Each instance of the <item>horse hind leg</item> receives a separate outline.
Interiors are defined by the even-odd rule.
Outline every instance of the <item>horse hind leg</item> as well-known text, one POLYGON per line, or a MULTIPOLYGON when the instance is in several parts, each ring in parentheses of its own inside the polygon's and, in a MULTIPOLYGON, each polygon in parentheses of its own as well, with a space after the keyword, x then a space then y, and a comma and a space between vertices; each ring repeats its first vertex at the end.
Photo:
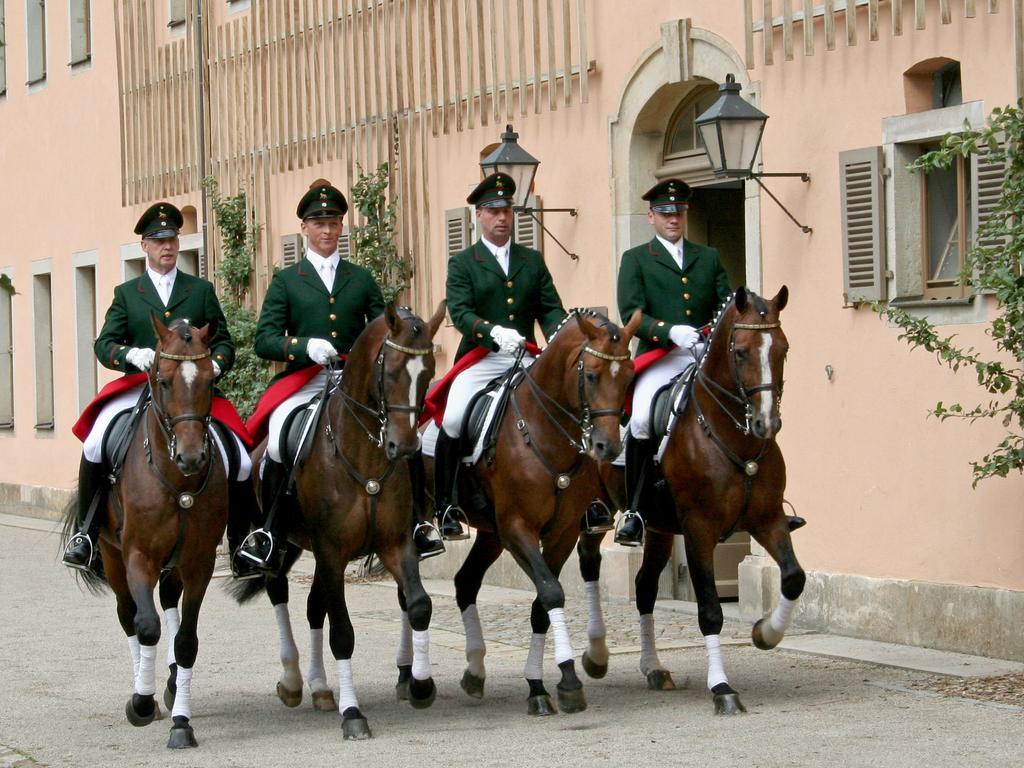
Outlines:
POLYGON ((588 622, 587 626, 588 648, 584 651, 581 661, 585 674, 594 679, 601 679, 607 674, 609 655, 606 639, 607 632, 603 614, 599 581, 601 561, 600 545, 604 534, 590 534, 584 533, 580 537, 577 547, 581 575, 584 581, 585 598, 588 608, 588 622))
POLYGON ((338 708, 334 694, 327 680, 323 654, 323 628, 327 610, 321 582, 315 574, 307 600, 307 620, 310 630, 310 652, 308 670, 306 679, 312 696, 312 705, 316 711, 333 712, 338 708))
POLYGON ((653 613, 656 600, 660 575, 670 558, 673 540, 672 535, 649 531, 645 537, 643 561, 635 579, 636 604, 639 615, 641 652, 640 657, 640 671, 645 676, 649 690, 676 690, 676 685, 669 670, 661 662, 657 652, 655 626, 653 613))
POLYGON ((286 707, 298 707, 302 702, 303 681, 299 666, 299 656, 292 629, 288 604, 289 592, 287 577, 283 571, 267 581, 267 594, 273 607, 278 630, 280 658, 283 669, 276 686, 277 696, 286 707))
POLYGON ((486 570, 499 558, 503 548, 496 534, 479 530, 470 551, 454 579, 457 604, 461 613, 466 640, 465 651, 467 666, 459 685, 470 697, 478 699, 483 698, 486 675, 484 660, 486 653, 486 646, 476 602, 486 570))
POLYGON ((782 525, 778 525, 766 533, 759 532, 754 534, 756 540, 761 544, 780 567, 781 577, 781 593, 780 601, 771 614, 758 620, 752 628, 752 642, 758 649, 769 650, 779 645, 790 624, 793 611, 805 585, 806 575, 797 560, 792 547, 788 519, 782 525))

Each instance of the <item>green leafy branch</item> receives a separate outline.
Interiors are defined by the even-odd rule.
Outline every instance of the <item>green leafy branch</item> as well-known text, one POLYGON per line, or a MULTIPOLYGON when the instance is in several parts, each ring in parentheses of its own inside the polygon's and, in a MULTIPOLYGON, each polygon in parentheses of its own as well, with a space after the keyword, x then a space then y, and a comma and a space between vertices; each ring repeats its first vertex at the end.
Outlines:
POLYGON ((366 173, 358 166, 359 176, 352 188, 352 202, 364 221, 363 225, 352 228, 350 235, 354 262, 369 269, 381 289, 385 301, 396 301, 409 287, 413 273, 411 260, 399 252, 396 243, 397 204, 395 200, 387 201, 387 193, 389 186, 389 165, 385 161, 372 173, 366 173))

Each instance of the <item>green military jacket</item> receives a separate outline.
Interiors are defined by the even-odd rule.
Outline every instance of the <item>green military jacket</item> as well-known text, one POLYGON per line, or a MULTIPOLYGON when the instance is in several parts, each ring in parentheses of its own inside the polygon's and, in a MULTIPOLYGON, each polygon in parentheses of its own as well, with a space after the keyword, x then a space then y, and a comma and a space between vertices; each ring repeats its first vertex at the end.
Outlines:
POLYGON ((286 362, 286 368, 277 378, 313 364, 305 350, 310 337, 330 340, 340 354, 347 354, 358 336, 368 323, 384 312, 384 301, 380 290, 368 269, 342 259, 338 265, 332 290, 328 292, 318 272, 308 260, 304 258, 297 263, 278 272, 270 284, 262 306, 255 334, 255 351, 263 359, 286 362))
POLYGON ((509 271, 507 277, 493 255, 481 241, 456 254, 449 260, 446 291, 448 309, 453 323, 463 336, 456 355, 456 360, 478 345, 494 350, 498 349, 489 335, 494 325, 515 329, 530 342, 535 343, 534 324, 539 323, 545 335, 551 334, 566 314, 547 267, 538 251, 513 243, 509 252, 509 271))
POLYGON ((176 276, 168 305, 164 305, 148 273, 117 286, 114 291, 114 300, 107 312, 103 326, 94 344, 94 351, 101 364, 108 368, 128 373, 138 372, 136 368, 127 362, 126 355, 132 347, 155 348, 157 342, 149 314, 154 313, 166 324, 177 318, 187 318, 191 326, 200 327, 210 323, 212 334, 208 340, 210 350, 222 373, 226 373, 233 366, 235 351, 226 320, 212 284, 208 281, 185 273, 179 269, 176 276))
POLYGON ((619 311, 623 322, 628 322, 635 310, 640 309, 644 315, 637 334, 640 340, 637 353, 672 345, 668 331, 672 325, 682 324, 698 328, 709 323, 720 305, 729 297, 731 290, 716 250, 684 240, 684 265, 682 270, 658 239, 654 238, 650 242, 626 251, 621 258, 617 287, 619 311))

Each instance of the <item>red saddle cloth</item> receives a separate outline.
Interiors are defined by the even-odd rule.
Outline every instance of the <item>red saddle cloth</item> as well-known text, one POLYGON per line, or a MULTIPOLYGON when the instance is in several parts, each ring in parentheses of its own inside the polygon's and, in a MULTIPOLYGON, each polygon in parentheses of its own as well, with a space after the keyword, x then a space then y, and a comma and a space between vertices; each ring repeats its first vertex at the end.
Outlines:
MULTIPOLYGON (((474 365, 484 358, 491 351, 484 347, 476 347, 457 361, 453 366, 431 389, 426 396, 423 410, 418 424, 423 425, 432 418, 436 425, 440 427, 443 417, 450 388, 456 376, 474 365)), ((526 348, 528 353, 534 356, 539 355, 541 351, 539 347, 527 341, 526 348)))
MULTIPOLYGON (((261 396, 253 412, 245 424, 254 446, 260 444, 267 435, 269 430, 269 420, 272 413, 278 406, 298 391, 316 376, 323 368, 319 365, 313 364, 292 373, 279 379, 269 386, 261 396)), ((340 359, 347 360, 348 355, 339 355, 340 359)))
MULTIPOLYGON (((86 407, 72 429, 74 435, 84 442, 105 403, 116 395, 146 382, 148 373, 137 373, 124 376, 107 384, 86 407)), ((253 444, 252 439, 243 422, 232 403, 224 398, 215 395, 211 408, 211 416, 221 422, 240 438, 247 448, 251 449, 253 444)))

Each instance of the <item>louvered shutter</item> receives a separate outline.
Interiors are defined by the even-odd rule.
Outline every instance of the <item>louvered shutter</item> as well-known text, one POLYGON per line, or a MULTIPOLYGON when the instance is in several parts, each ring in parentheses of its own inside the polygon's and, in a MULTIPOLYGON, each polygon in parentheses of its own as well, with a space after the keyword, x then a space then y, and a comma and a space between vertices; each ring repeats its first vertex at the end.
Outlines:
POLYGON ((840 167, 844 297, 847 303, 885 299, 885 239, 883 185, 883 158, 881 146, 840 152, 840 167))
POLYGON ((352 254, 351 241, 351 232, 346 232, 339 237, 338 248, 339 255, 341 259, 350 259, 352 254))
MULTIPOLYGON (((514 241, 519 244, 542 252, 543 241, 541 225, 529 213, 521 212, 515 214, 515 222, 514 241)), ((542 206, 539 198, 531 195, 526 202, 526 207, 540 209, 542 206)))
POLYGON ((446 253, 448 260, 457 253, 470 245, 470 212, 467 207, 445 210, 446 253))
POLYGON ((297 233, 282 236, 281 240, 282 256, 282 267, 287 267, 297 263, 302 252, 302 235, 297 233))
MULTIPOLYGON (((974 156, 971 168, 971 198, 972 202, 971 233, 971 246, 998 247, 1006 244, 1008 236, 994 237, 990 235, 979 237, 980 229, 990 221, 995 213, 1001 195, 1007 170, 1005 158, 997 160, 992 159, 989 153, 985 152, 974 156)), ((1000 150, 1005 149, 1005 138, 1000 136, 1000 150)))

